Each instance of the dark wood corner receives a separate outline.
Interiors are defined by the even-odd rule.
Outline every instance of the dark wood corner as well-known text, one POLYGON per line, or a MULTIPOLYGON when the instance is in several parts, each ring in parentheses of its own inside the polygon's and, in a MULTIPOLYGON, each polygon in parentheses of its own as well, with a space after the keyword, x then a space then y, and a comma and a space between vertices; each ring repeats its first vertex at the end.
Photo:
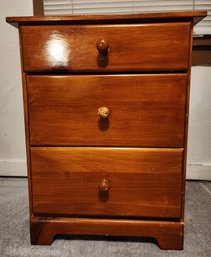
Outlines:
POLYGON ((192 62, 192 66, 211 66, 211 35, 205 35, 202 37, 194 37, 193 41, 193 45, 192 62))
POLYGON ((33 12, 34 16, 40 16, 44 15, 44 11, 43 0, 33 0, 33 12))

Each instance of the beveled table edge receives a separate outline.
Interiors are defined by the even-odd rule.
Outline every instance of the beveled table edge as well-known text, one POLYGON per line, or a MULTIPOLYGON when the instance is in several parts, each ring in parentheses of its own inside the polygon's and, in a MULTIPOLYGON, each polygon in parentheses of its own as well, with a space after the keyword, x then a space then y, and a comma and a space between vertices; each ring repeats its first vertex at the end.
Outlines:
POLYGON ((89 15, 81 15, 59 16, 22 16, 6 17, 6 21, 11 24, 15 26, 22 25, 29 25, 54 24, 87 24, 108 23, 121 23, 121 24, 141 22, 154 22, 154 20, 161 21, 176 21, 174 20, 183 21, 191 21, 195 24, 207 16, 207 11, 183 11, 173 12, 146 12, 130 14, 111 14, 89 15))

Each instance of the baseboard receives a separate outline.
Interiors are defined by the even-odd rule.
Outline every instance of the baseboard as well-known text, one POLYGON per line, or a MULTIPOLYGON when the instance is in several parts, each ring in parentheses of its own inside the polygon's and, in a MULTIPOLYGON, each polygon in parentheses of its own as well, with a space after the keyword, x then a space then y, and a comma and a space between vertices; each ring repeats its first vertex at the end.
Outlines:
POLYGON ((187 172, 186 179, 195 180, 210 180, 211 182, 211 164, 188 164, 187 168, 187 172))
MULTIPOLYGON (((9 160, 5 161, 0 161, 0 176, 27 176, 26 162, 23 160, 9 160)), ((211 180, 211 165, 207 164, 208 165, 200 164, 188 164, 187 169, 187 174, 186 179, 195 180, 211 180)))
POLYGON ((0 160, 0 176, 27 176, 26 162, 23 160, 0 160))

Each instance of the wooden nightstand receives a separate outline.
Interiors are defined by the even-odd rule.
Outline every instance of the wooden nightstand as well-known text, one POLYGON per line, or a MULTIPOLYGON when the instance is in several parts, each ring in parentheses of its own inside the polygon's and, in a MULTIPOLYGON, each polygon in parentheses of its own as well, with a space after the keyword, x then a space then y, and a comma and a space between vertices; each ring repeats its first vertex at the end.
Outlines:
POLYGON ((191 12, 157 13, 122 15, 100 15, 60 17, 9 17, 6 22, 18 24, 20 35, 27 150, 30 204, 31 244, 51 244, 56 234, 76 234, 154 237, 162 249, 183 249, 183 243, 185 174, 187 145, 187 134, 192 33, 192 26, 206 16, 206 12, 197 11, 191 12))

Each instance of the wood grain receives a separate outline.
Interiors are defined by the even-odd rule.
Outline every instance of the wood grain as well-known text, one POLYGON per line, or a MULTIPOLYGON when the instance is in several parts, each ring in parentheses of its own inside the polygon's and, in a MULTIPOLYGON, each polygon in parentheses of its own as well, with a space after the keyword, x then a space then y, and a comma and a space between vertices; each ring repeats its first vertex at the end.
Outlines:
POLYGON ((16 24, 23 25, 27 25, 31 24, 35 25, 40 24, 49 24, 53 25, 58 24, 85 24, 108 23, 106 24, 113 23, 119 23, 124 24, 133 23, 156 22, 158 21, 163 22, 169 21, 173 22, 178 21, 189 21, 195 24, 201 20, 207 15, 207 11, 195 10, 195 11, 163 12, 151 12, 147 13, 147 12, 131 14, 115 14, 93 15, 82 15, 60 16, 34 16, 12 17, 7 17, 6 20, 9 23, 16 25, 16 24))
POLYGON ((52 243, 55 235, 62 234, 73 234, 79 235, 83 234, 88 235, 120 236, 127 236, 150 237, 156 239, 161 249, 176 250, 183 250, 183 233, 184 226, 183 222, 154 221, 128 220, 121 220, 115 219, 111 220, 107 219, 98 219, 76 218, 43 218, 33 217, 31 220, 30 230, 31 228, 31 244, 39 244, 48 245, 52 243))
POLYGON ((95 75, 85 76, 28 76, 28 94, 30 129, 30 143, 33 145, 71 145, 126 146, 158 146, 183 147, 184 139, 184 130, 185 108, 186 88, 187 78, 186 74, 160 74, 156 75, 113 75, 99 76, 95 75), (99 119, 98 109, 103 106, 109 107, 110 113, 108 120, 99 119))
MULTIPOLYGON (((32 192, 31 187, 32 189, 31 180, 31 174, 30 165, 31 161, 30 156, 30 148, 29 150, 30 144, 30 139, 29 132, 30 134, 29 123, 29 115, 28 106, 27 101, 28 103, 27 92, 27 74, 23 72, 22 73, 22 83, 23 101, 24 117, 25 135, 26 153, 27 168, 28 184, 29 204, 30 218, 33 214, 31 196, 32 198, 32 192)), ((21 29, 19 29, 19 41, 20 47, 19 45, 21 56, 21 68, 23 68, 22 48, 21 33, 21 29)))
POLYGON ((162 217, 175 218, 179 218, 181 213, 181 186, 183 150, 177 149, 162 149, 94 148, 51 148, 31 148, 31 160, 33 192, 33 212, 37 215, 53 215, 114 216, 162 217), (110 181, 110 190, 105 194, 100 194, 98 189, 99 185, 103 179, 110 181))
POLYGON ((50 17, 7 17, 7 22, 19 27, 22 69, 26 138, 29 183, 31 244, 51 244, 56 234, 132 236, 154 237, 162 249, 183 249, 183 243, 185 176, 187 149, 188 109, 189 101, 192 37, 192 26, 208 14, 204 11, 188 12, 148 13, 117 15, 81 15, 50 17))
MULTIPOLYGON (((191 72, 192 56, 192 52, 190 48, 189 59, 189 67, 188 76, 186 98, 186 104, 185 111, 186 109, 185 122, 185 128, 184 147, 184 151, 183 170, 183 175, 182 182, 183 180, 182 187, 182 206, 181 221, 184 221, 185 202, 186 181, 186 177, 187 161, 188 141, 188 134, 189 116, 189 111, 190 93, 190 88, 191 72)), ((193 31, 193 27, 190 31, 191 44, 192 46, 193 40, 193 36, 192 38, 193 31)))
POLYGON ((188 56, 190 44, 189 39, 189 33, 191 23, 188 22, 184 23, 168 23, 124 25, 81 25, 80 27, 72 25, 70 26, 63 25, 53 26, 49 25, 41 26, 22 26, 23 53, 24 57, 24 71, 33 72, 50 71, 83 72, 134 71, 145 71, 188 70, 188 56), (99 55, 96 45, 98 41, 103 39, 109 43, 109 51, 108 55, 99 55))

